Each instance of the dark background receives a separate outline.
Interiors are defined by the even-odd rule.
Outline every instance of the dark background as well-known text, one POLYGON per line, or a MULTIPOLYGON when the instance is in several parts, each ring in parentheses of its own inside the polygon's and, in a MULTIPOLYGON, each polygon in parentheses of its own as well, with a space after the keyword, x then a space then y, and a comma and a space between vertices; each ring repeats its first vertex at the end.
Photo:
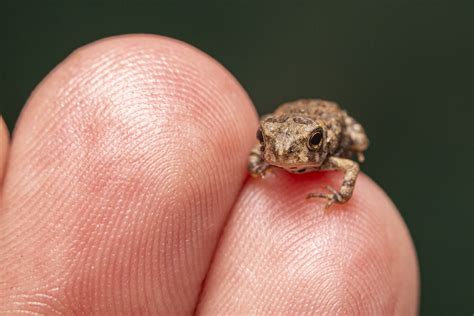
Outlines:
POLYGON ((87 43, 111 35, 140 32, 162 34, 189 42, 213 56, 229 69, 247 90, 261 114, 270 111, 281 102, 302 97, 319 97, 337 101, 364 124, 371 141, 364 170, 386 190, 399 208, 412 234, 419 256, 422 286, 421 297, 421 311, 423 315, 469 315, 473 314, 472 271, 473 154, 472 131, 473 114, 472 85, 472 2, 410 1, 374 1, 316 1, 258 2, 224 1, 208 4, 200 2, 164 1, 128 3, 124 1, 88 1, 64 3, 60 1, 11 2, 1 5, 1 21, 4 25, 1 49, 1 110, 11 131, 29 94, 49 71, 75 49, 87 43))

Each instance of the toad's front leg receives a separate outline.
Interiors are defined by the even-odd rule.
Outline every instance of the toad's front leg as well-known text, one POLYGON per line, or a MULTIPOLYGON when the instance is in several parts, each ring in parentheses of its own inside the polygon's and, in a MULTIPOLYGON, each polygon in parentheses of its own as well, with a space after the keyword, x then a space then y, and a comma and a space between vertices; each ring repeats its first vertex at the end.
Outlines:
POLYGON ((270 165, 263 160, 261 149, 261 145, 257 143, 252 149, 249 155, 248 164, 248 169, 250 173, 253 177, 263 177, 270 167, 270 165))
POLYGON ((324 198, 328 200, 328 201, 325 207, 327 210, 333 203, 344 203, 348 201, 351 197, 354 189, 356 180, 359 172, 359 164, 351 160, 337 157, 330 157, 327 162, 323 166, 321 170, 335 170, 333 169, 344 171, 344 178, 341 186, 339 192, 328 186, 328 190, 332 193, 312 193, 308 194, 307 198, 324 198))

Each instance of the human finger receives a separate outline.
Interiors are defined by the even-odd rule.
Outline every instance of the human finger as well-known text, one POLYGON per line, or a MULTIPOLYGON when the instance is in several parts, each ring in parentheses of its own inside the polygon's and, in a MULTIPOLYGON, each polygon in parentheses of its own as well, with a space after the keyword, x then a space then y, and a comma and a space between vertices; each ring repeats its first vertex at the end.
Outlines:
POLYGON ((182 42, 158 36, 135 35, 111 38, 94 43, 76 51, 48 75, 31 96, 16 127, 3 192, 4 197, 0 214, 0 255, 2 266, 0 273, 0 310, 10 312, 51 313, 183 314, 193 311, 222 226, 246 176, 245 166, 248 149, 254 141, 255 111, 248 97, 236 80, 212 58, 182 42))
POLYGON ((335 172, 295 175, 277 171, 265 180, 252 179, 246 184, 229 220, 215 256, 198 309, 201 315, 265 315, 313 314, 318 315, 416 315, 418 303, 418 274, 416 256, 408 231, 394 205, 382 190, 364 174, 359 175, 353 196, 346 204, 333 205, 329 213, 324 210, 325 200, 305 200, 307 193, 323 190, 325 184, 336 188, 343 178, 335 172))
MULTIPOLYGON (((0 189, 1 191, 3 181, 3 177, 4 171, 6 167, 7 158, 9 143, 9 135, 7 127, 4 120, 2 116, 0 116, 0 189)), ((1 192, 0 194, 0 202, 1 200, 1 192)))

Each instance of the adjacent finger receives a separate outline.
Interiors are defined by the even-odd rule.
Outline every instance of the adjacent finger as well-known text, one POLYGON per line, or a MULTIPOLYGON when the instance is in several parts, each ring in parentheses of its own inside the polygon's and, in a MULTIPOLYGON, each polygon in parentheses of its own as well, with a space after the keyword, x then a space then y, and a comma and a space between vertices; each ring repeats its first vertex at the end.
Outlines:
POLYGON ((363 174, 359 176, 352 199, 345 204, 332 206, 330 213, 324 211, 325 199, 305 200, 306 195, 311 192, 323 191, 326 183, 336 188, 343 178, 334 172, 303 175, 292 175, 285 172, 278 172, 273 176, 262 181, 252 179, 246 185, 234 209, 221 240, 207 280, 199 308, 200 315, 279 315, 302 314, 327 315, 413 315, 417 314, 418 282, 416 257, 408 232, 395 207, 379 187, 363 174))
POLYGON ((0 214, 0 255, 2 265, 0 279, 0 311, 51 314, 57 313, 176 314, 189 313, 193 311, 222 226, 246 176, 245 166, 248 150, 254 141, 256 115, 247 95, 233 77, 212 58, 183 43, 162 37, 138 35, 113 38, 94 43, 73 53, 41 83, 28 102, 16 127, 3 193, 4 199, 0 214))
MULTIPOLYGON (((6 167, 9 143, 9 136, 8 129, 2 116, 0 116, 0 191, 2 187, 4 171, 6 167)), ((0 202, 1 200, 1 191, 0 193, 0 202)))

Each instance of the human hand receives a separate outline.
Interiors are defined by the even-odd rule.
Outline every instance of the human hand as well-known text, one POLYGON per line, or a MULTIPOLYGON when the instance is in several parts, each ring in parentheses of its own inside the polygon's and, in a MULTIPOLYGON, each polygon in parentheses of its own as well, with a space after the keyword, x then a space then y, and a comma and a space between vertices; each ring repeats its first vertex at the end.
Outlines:
POLYGON ((324 201, 304 199, 307 194, 326 185, 337 186, 342 176, 334 171, 296 175, 277 170, 264 179, 250 179, 246 170, 248 152, 255 142, 257 115, 246 93, 227 71, 207 55, 181 42, 156 36, 134 35, 103 40, 76 51, 47 76, 30 98, 17 124, 12 142, 8 146, 6 127, 0 131, 0 153, 10 152, 0 160, 3 175, 0 216, 0 314, 146 314, 183 315, 195 312, 202 314, 337 314, 412 315, 417 313, 418 295, 418 276, 415 252, 407 230, 393 204, 380 188, 365 175, 360 174, 352 199, 344 205, 334 205, 331 214, 324 213, 324 201))

